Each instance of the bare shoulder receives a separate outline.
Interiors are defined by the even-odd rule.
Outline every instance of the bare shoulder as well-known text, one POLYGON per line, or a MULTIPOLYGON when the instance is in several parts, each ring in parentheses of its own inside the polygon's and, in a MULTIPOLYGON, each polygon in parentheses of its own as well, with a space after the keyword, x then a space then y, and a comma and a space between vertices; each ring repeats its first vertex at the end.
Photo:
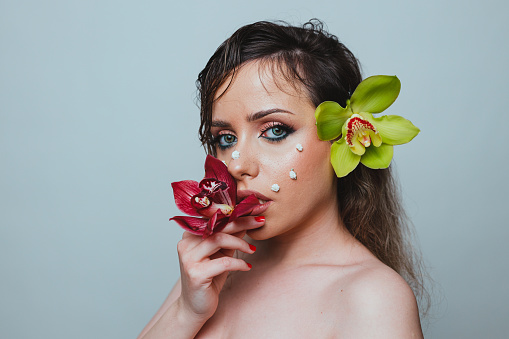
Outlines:
POLYGON ((342 291, 338 297, 346 307, 342 309, 341 314, 347 313, 348 321, 343 323, 342 332, 350 333, 352 337, 403 338, 422 338, 417 302, 412 290, 403 278, 393 270, 377 260, 369 260, 361 265, 345 278, 342 291))
POLYGON ((368 303, 371 307, 364 307, 360 309, 365 312, 372 308, 379 310, 393 311, 401 309, 401 307, 418 309, 413 292, 405 280, 395 271, 383 264, 378 262, 372 263, 371 262, 363 266, 348 279, 348 287, 351 292, 349 295, 359 301, 368 303))

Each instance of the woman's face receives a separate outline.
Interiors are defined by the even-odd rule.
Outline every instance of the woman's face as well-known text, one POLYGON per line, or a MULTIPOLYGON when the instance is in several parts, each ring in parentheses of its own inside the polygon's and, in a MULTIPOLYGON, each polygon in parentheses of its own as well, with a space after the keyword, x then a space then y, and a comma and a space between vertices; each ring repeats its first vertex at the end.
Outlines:
MULTIPOLYGON (((214 138, 217 157, 227 163, 229 171, 237 181, 239 198, 255 193, 259 199, 271 201, 269 207, 260 214, 266 217, 265 225, 257 229, 249 231, 247 235, 256 240, 262 240, 298 231, 316 223, 331 206, 337 210, 335 177, 330 161, 330 142, 320 141, 317 136, 314 114, 315 107, 303 91, 299 91, 283 80, 278 80, 279 88, 274 82, 271 71, 255 61, 247 63, 240 68, 230 86, 221 98, 214 103, 212 113, 212 134, 214 138), (271 190, 274 183, 280 187, 278 192, 271 190), (291 169, 296 175, 296 180, 290 177, 291 169), (234 159, 231 155, 235 150, 239 157, 234 159), (302 152, 297 149, 297 144, 302 145, 302 152)), ((217 95, 224 92, 228 84, 228 80, 219 90, 217 95)))

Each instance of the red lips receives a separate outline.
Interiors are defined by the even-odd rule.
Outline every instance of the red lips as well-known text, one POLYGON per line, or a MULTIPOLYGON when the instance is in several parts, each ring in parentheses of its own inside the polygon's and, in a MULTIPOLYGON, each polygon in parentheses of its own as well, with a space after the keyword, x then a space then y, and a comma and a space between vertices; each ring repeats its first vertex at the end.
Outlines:
POLYGON ((256 197, 257 198, 268 202, 272 200, 270 199, 257 191, 249 190, 238 190, 237 193, 237 203, 239 202, 248 196, 254 194, 256 197))
POLYGON ((238 190, 237 193, 237 201, 241 201, 243 199, 248 196, 253 195, 258 199, 266 201, 266 202, 255 207, 254 208, 250 215, 259 215, 265 212, 270 205, 274 202, 264 195, 256 191, 252 190, 238 190))

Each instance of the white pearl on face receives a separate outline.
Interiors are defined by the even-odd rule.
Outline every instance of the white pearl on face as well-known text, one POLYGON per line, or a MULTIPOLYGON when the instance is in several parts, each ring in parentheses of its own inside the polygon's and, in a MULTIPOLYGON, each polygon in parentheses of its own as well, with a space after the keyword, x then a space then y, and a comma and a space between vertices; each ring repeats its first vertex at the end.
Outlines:
POLYGON ((296 149, 300 152, 301 152, 303 151, 303 147, 300 143, 296 145, 296 149))
POLYGON ((297 175, 295 171, 293 170, 295 169, 291 169, 289 173, 290 178, 294 180, 298 179, 297 178, 297 175))
POLYGON ((280 188, 278 184, 274 184, 271 186, 271 190, 275 192, 277 192, 281 189, 280 188))
POLYGON ((231 156, 233 160, 234 159, 239 159, 240 155, 240 152, 238 151, 233 151, 231 156))

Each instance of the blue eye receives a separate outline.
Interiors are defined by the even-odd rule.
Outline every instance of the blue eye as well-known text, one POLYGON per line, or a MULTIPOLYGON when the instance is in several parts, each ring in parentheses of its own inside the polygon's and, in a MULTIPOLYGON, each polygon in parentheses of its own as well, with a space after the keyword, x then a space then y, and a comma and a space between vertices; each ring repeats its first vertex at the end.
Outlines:
POLYGON ((224 150, 231 147, 236 143, 237 139, 234 135, 230 134, 222 134, 224 135, 219 135, 216 140, 216 142, 220 149, 224 150))
POLYGON ((290 127, 285 125, 279 124, 277 124, 264 130, 260 136, 261 137, 274 142, 281 141, 287 137, 289 135, 295 131, 290 127))
POLYGON ((273 127, 271 128, 265 132, 267 138, 279 138, 287 133, 286 132, 286 131, 280 127, 273 127))

